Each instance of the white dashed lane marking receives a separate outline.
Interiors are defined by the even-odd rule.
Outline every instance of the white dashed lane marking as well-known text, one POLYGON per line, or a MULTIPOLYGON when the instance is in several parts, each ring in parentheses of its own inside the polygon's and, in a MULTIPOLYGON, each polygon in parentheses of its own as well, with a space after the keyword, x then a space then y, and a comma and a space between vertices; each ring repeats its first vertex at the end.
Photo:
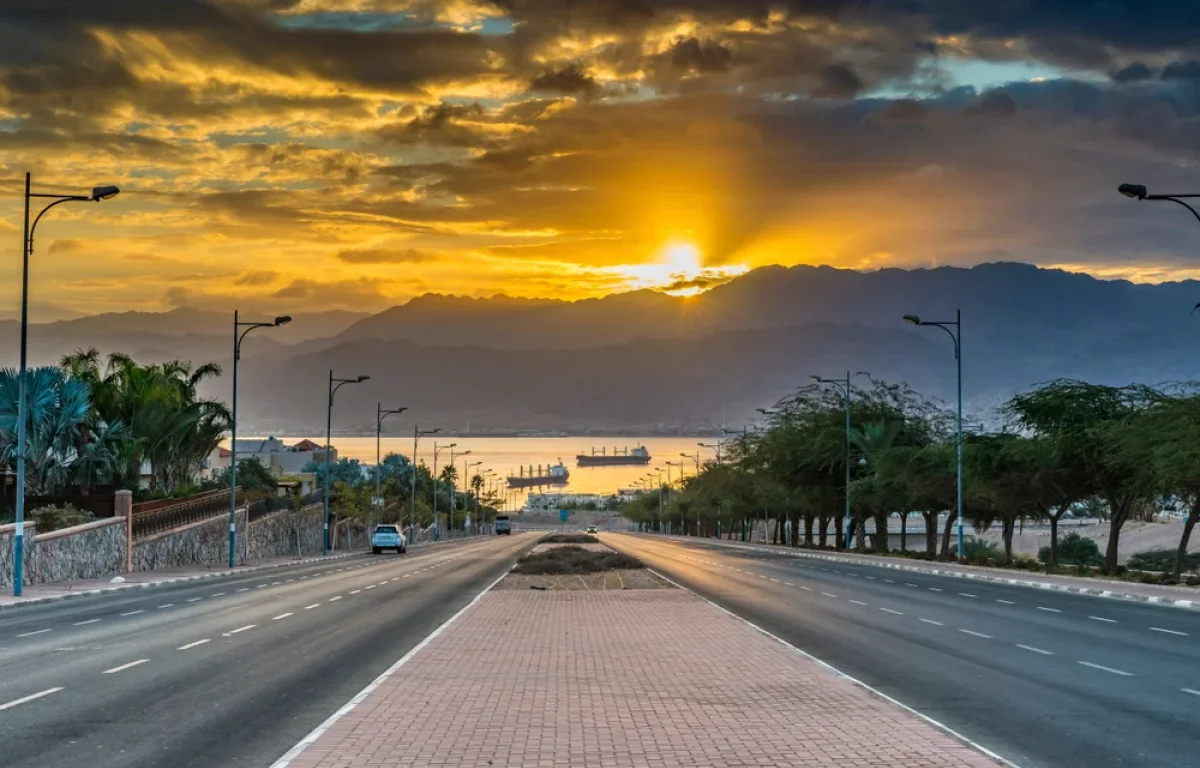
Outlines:
POLYGON ((1187 632, 1178 631, 1157 627, 1148 627, 1152 631, 1178 636, 1188 636, 1187 632))
POLYGON ((17 706, 34 701, 65 689, 61 687, 56 687, 23 697, 0 705, 0 711, 8 710, 17 706))
POLYGON ((895 615, 904 615, 904 613, 899 611, 894 610, 889 608, 885 608, 881 607, 879 610, 895 615))
POLYGON ((924 618, 918 619, 922 622, 938 626, 944 626, 944 623, 924 618))
POLYGON ((73 626, 82 626, 91 624, 96 623, 102 621, 102 619, 98 618, 74 623, 73 626))
POLYGON ((1078 661, 1077 663, 1084 666, 1117 675, 1127 677, 1135 676, 1133 673, 1085 661, 1078 661))
POLYGON ((293 613, 289 612, 277 616, 272 619, 274 621, 282 620, 293 615, 293 613))
POLYGON ((1117 620, 1113 620, 1113 619, 1095 616, 1088 616, 1089 619, 1101 622, 1110 623, 1118 623, 1117 620))
POLYGON ((992 639, 992 636, 982 633, 966 629, 959 629, 958 631, 962 633, 981 638, 986 639, 992 639))
POLYGON ((247 625, 223 634, 223 636, 228 637, 254 628, 258 625, 247 625))
POLYGON ((118 614, 122 617, 136 615, 146 612, 143 610, 137 610, 118 614))
POLYGON ((1015 648, 1016 647, 1020 648, 1024 650, 1036 653, 1043 655, 1054 655, 1053 652, 1038 648, 1026 645, 1020 644, 1016 644, 1015 648))
POLYGON ((17 634, 15 637, 20 638, 32 636, 41 634, 46 633, 52 630, 48 628, 44 629, 17 634))
POLYGON ((1062 613, 1062 611, 1058 609, 1041 606, 1037 606, 1036 609, 1042 611, 1056 613, 1062 613))
POLYGON ((148 662, 150 659, 142 659, 103 671, 103 674, 114 674, 140 665, 148 662))
POLYGON ((186 644, 177 648, 176 650, 187 650, 210 642, 210 639, 203 639, 190 643, 186 644))

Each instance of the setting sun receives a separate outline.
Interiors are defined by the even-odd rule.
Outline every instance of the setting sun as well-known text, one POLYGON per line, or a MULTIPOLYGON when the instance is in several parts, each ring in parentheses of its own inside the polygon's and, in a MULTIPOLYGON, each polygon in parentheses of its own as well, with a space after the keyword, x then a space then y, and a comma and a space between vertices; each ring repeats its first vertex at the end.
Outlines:
POLYGON ((656 261, 644 264, 626 265, 616 268, 619 273, 627 278, 631 289, 652 289, 676 296, 694 296, 750 270, 745 264, 707 267, 702 264, 701 254, 696 246, 690 243, 672 243, 663 248, 660 256, 656 261))

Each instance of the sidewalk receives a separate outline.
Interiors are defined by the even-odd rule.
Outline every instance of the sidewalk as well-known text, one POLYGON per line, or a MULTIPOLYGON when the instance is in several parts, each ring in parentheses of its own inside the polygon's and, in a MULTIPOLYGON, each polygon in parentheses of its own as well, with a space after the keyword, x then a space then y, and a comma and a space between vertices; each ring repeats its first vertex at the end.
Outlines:
POLYGON ((666 538, 687 542, 697 542, 753 551, 769 552, 832 562, 848 562, 909 572, 918 572, 1020 586, 1157 604, 1181 609, 1200 610, 1200 588, 1195 587, 1145 584, 1093 577, 1074 577, 1008 569, 891 557, 795 548, 787 546, 692 537, 662 536, 655 534, 631 534, 656 538, 666 538))
POLYGON ((277 768, 366 768, 370 766, 614 767, 741 766, 992 768, 1003 763, 878 696, 685 590, 671 588, 597 591, 489 591, 418 646, 273 766, 277 768))
MULTIPOLYGON (((343 559, 368 553, 369 549, 348 551, 340 551, 327 557, 317 555, 301 558, 286 556, 254 560, 231 569, 221 564, 198 564, 176 568, 120 574, 121 583, 113 583, 113 577, 24 586, 22 597, 15 597, 10 593, 0 594, 0 611, 71 598, 102 594, 130 589, 152 587, 201 579, 227 577, 276 568, 343 559)), ((432 546, 444 545, 461 539, 454 539, 438 542, 420 542, 410 545, 410 551, 418 552, 432 546)))

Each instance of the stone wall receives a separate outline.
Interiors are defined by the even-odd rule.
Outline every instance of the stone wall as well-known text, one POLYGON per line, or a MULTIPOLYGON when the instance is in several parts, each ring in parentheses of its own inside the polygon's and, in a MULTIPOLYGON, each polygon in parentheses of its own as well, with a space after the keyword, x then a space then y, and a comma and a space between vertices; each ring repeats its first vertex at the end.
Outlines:
POLYGON ((322 506, 316 505, 296 513, 282 511, 256 521, 250 524, 248 548, 250 559, 291 556, 309 557, 322 554, 322 506), (299 554, 296 548, 299 543, 299 554))
MULTIPOLYGON (((11 590, 13 583, 15 524, 0 525, 0 588, 11 590)), ((36 533, 35 526, 32 522, 27 521, 23 528, 24 556, 23 565, 24 569, 23 584, 27 585, 32 584, 34 562, 36 549, 35 538, 36 533)))
POLYGON ((124 573, 126 565, 127 529, 125 517, 117 517, 41 534, 36 537, 35 565, 32 583, 46 583, 108 577, 124 573))
MULTIPOLYGON (((199 564, 227 563, 229 548, 229 518, 225 514, 212 519, 192 524, 136 542, 132 554, 132 571, 145 571, 199 564)), ((244 509, 238 512, 238 530, 244 530, 246 513, 244 509)))

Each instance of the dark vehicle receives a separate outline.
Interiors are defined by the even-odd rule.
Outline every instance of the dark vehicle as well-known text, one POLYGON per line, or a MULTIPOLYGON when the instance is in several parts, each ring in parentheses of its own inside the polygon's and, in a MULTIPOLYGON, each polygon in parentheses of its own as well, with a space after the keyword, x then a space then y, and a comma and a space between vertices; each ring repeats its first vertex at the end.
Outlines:
POLYGON ((495 533, 498 535, 511 535, 511 523, 508 516, 497 516, 495 520, 495 533))

